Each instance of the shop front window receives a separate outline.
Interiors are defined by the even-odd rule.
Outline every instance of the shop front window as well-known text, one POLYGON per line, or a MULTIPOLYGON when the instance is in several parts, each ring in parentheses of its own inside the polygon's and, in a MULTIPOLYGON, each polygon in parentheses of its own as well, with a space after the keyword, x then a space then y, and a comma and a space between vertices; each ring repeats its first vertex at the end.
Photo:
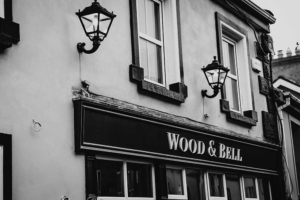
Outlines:
POLYGON ((113 161, 102 160, 98 160, 97 178, 98 186, 98 192, 99 196, 103 196, 112 197, 112 196, 119 197, 124 197, 124 183, 123 178, 124 180, 123 167, 123 162, 113 161))
POLYGON ((182 170, 172 169, 167 169, 167 177, 168 193, 172 195, 182 195, 184 194, 183 189, 183 183, 182 174, 182 170))
POLYGON ((245 177, 244 180, 245 197, 246 198, 256 199, 257 198, 256 183, 256 179, 254 178, 245 177))
POLYGON ((226 187, 227 192, 228 200, 241 200, 241 196, 240 183, 240 179, 238 175, 226 174, 226 183, 227 189, 226 187))
POLYGON ((142 199, 153 200, 155 199, 154 176, 154 168, 152 164, 132 161, 118 160, 101 159, 97 159, 96 173, 97 181, 97 196, 103 199, 110 199, 114 196, 114 199, 142 199))
POLYGON ((128 192, 128 197, 153 197, 152 188, 152 178, 151 165, 149 164, 129 163, 127 163, 127 172, 128 192))
POLYGON ((213 174, 209 173, 209 184, 210 192, 210 196, 220 197, 224 197, 225 195, 224 191, 223 176, 222 174, 213 174))
POLYGON ((219 171, 207 171, 202 169, 173 166, 165 166, 162 171, 155 172, 153 163, 116 159, 106 159, 102 158, 94 158, 96 164, 94 168, 89 165, 88 169, 93 169, 89 174, 92 176, 87 178, 87 181, 96 183, 90 186, 95 186, 95 193, 88 193, 92 196, 96 196, 103 200, 111 200, 112 198, 116 200, 156 200, 156 190, 159 190, 159 196, 163 189, 165 194, 169 200, 258 200, 271 200, 271 192, 270 183, 267 177, 257 177, 253 175, 227 173, 223 173, 219 171), (157 177, 159 180, 155 180, 155 173, 159 173, 157 177), (165 178, 159 178, 162 174, 165 178), (165 189, 155 187, 165 187, 165 189))
POLYGON ((206 200, 205 191, 204 172, 202 171, 191 169, 187 169, 186 172, 187 190, 188 200, 206 200))

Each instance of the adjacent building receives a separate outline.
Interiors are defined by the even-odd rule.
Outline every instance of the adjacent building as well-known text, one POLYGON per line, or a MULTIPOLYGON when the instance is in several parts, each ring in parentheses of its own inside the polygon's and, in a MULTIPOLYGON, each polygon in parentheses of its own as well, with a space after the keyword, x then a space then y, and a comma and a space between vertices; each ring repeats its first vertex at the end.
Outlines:
POLYGON ((0 199, 60 199, 80 200, 84 199, 153 200, 167 199, 210 200, 268 200, 285 199, 288 195, 288 183, 284 178, 281 141, 277 127, 276 109, 272 92, 268 52, 272 51, 272 39, 268 36, 271 26, 276 20, 271 12, 261 8, 249 0, 190 0, 186 1, 172 0, 100 0, 100 5, 107 9, 101 18, 97 13, 83 17, 82 25, 75 13, 89 13, 94 7, 101 8, 96 1, 59 0, 45 1, 22 1, 6 0, 0 2, 0 89, 1 93, 0 116, 0 143, 2 147, 0 157, 3 161, 3 182, 0 181, 0 199), (206 79, 202 69, 208 65, 219 66, 219 62, 229 70, 223 89, 210 88, 207 81, 211 81, 217 73, 208 74, 210 78, 206 79), (113 19, 110 29, 100 29, 106 24, 113 19), (207 96, 202 96, 203 90, 207 90, 207 96), (101 32, 97 34, 98 24, 101 32), (214 93, 215 98, 208 98, 214 93))

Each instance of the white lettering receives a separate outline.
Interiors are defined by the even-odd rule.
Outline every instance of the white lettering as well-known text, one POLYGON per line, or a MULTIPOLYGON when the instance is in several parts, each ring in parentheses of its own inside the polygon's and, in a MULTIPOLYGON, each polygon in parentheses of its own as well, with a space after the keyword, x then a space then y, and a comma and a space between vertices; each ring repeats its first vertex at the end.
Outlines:
POLYGON ((231 159, 232 158, 231 155, 231 149, 233 148, 229 147, 226 147, 226 159, 231 159))
POLYGON ((231 154, 232 160, 237 160, 237 157, 235 155, 235 148, 232 148, 232 156, 231 154))
POLYGON ((220 143, 219 148, 219 158, 225 158, 226 155, 225 150, 226 146, 224 144, 220 143))
POLYGON ((167 132, 168 134, 168 139, 170 151, 171 150, 174 148, 174 150, 177 150, 178 142, 179 138, 179 134, 176 134, 167 132))
POLYGON ((238 161, 242 161, 242 157, 240 155, 240 149, 237 149, 237 159, 238 161))
POLYGON ((192 138, 189 142, 189 149, 191 152, 192 153, 196 153, 197 149, 197 144, 195 140, 193 139, 192 138))
POLYGON ((180 137, 179 143, 180 149, 184 152, 186 152, 188 149, 188 142, 186 138, 182 137, 181 139, 180 137), (184 144, 183 146, 183 142, 184 140, 184 144))
POLYGON ((205 150, 205 145, 202 141, 198 141, 198 150, 197 154, 202 154, 200 155, 204 154, 205 150))

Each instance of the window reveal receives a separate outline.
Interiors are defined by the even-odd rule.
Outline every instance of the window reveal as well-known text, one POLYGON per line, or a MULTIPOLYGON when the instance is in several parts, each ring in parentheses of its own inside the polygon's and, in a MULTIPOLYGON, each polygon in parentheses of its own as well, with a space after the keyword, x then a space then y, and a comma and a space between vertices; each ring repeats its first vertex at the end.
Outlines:
POLYGON ((223 58, 224 66, 230 69, 227 76, 227 80, 225 86, 226 90, 225 94, 225 98, 229 101, 230 109, 232 109, 236 111, 240 111, 240 101, 239 88, 238 75, 236 53, 236 46, 235 42, 231 41, 225 37, 224 36, 222 41, 223 53, 223 58))
POLYGON ((164 74, 163 59, 164 61, 163 52, 163 48, 162 25, 162 4, 160 1, 148 0, 137 0, 138 8, 138 12, 139 20, 138 18, 139 39, 140 47, 139 45, 140 59, 140 65, 144 70, 144 78, 149 81, 152 81, 164 85, 164 74))

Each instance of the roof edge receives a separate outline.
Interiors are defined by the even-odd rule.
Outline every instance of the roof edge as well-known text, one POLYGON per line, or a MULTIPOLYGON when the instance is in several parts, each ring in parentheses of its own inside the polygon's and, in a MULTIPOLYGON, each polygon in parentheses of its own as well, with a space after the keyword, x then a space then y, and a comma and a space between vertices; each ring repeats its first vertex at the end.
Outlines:
POLYGON ((250 0, 239 0, 239 1, 250 9, 258 14, 262 17, 266 19, 270 24, 274 24, 276 22, 276 18, 269 12, 264 9, 263 9, 256 4, 250 0))

